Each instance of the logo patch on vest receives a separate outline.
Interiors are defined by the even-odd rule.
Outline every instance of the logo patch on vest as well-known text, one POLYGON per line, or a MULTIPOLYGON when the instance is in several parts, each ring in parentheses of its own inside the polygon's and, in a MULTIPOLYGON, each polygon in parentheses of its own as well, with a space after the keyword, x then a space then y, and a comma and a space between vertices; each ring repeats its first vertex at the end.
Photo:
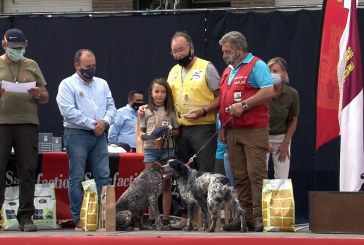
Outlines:
POLYGON ((236 102, 240 102, 242 98, 242 92, 240 91, 236 91, 238 92, 234 92, 234 101, 236 102))
POLYGON ((178 76, 178 72, 176 72, 171 76, 170 80, 171 82, 175 82, 178 76))
POLYGON ((191 80, 194 81, 201 81, 203 72, 203 70, 198 70, 196 69, 192 71, 191 80))

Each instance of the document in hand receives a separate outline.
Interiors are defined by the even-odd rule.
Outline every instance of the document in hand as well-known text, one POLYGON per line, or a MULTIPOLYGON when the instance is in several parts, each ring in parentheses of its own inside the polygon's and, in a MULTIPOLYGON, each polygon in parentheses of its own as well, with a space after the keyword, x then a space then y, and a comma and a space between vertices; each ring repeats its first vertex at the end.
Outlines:
POLYGON ((4 88, 6 92, 12 92, 27 93, 27 92, 30 88, 34 88, 36 86, 36 82, 20 83, 15 83, 2 80, 1 84, 1 88, 4 88))

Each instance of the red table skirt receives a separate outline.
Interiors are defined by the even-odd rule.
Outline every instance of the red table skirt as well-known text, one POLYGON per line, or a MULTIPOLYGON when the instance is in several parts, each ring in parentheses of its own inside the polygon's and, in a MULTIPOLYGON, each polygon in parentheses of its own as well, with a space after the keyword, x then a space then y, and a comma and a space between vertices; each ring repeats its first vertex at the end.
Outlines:
MULTIPOLYGON (((57 218, 58 220, 67 219, 72 219, 69 206, 68 193, 68 160, 66 152, 48 152, 39 154, 39 166, 36 178, 36 183, 55 183, 56 187, 57 218)), ((144 168, 144 162, 143 164, 144 155, 141 153, 122 153, 120 154, 109 154, 110 170, 110 178, 115 186, 116 194, 116 199, 118 199, 123 192, 127 189, 129 185, 138 175, 144 168)), ((9 169, 7 173, 6 180, 7 185, 12 185, 17 184, 17 179, 14 167, 9 166, 9 169)), ((92 178, 91 170, 88 167, 85 174, 85 178, 92 178)), ((15 159, 11 159, 11 163, 15 159)))

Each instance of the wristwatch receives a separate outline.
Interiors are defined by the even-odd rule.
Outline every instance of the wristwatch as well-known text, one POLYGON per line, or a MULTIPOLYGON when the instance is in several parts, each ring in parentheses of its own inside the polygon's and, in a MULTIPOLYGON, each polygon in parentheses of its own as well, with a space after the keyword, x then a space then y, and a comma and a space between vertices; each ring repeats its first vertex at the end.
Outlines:
POLYGON ((109 123, 105 120, 103 120, 103 121, 105 125, 105 130, 108 130, 110 127, 109 123))
POLYGON ((249 108, 245 101, 242 101, 241 103, 244 111, 248 110, 249 108))

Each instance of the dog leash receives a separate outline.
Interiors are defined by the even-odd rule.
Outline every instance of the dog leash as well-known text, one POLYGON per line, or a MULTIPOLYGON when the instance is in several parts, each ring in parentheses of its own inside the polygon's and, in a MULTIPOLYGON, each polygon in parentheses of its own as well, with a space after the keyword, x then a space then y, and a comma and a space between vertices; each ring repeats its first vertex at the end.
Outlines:
POLYGON ((198 152, 193 155, 185 165, 189 166, 194 160, 197 156, 207 145, 221 130, 232 118, 234 116, 230 116, 226 122, 222 125, 221 125, 220 129, 215 132, 209 139, 201 148, 198 152))

